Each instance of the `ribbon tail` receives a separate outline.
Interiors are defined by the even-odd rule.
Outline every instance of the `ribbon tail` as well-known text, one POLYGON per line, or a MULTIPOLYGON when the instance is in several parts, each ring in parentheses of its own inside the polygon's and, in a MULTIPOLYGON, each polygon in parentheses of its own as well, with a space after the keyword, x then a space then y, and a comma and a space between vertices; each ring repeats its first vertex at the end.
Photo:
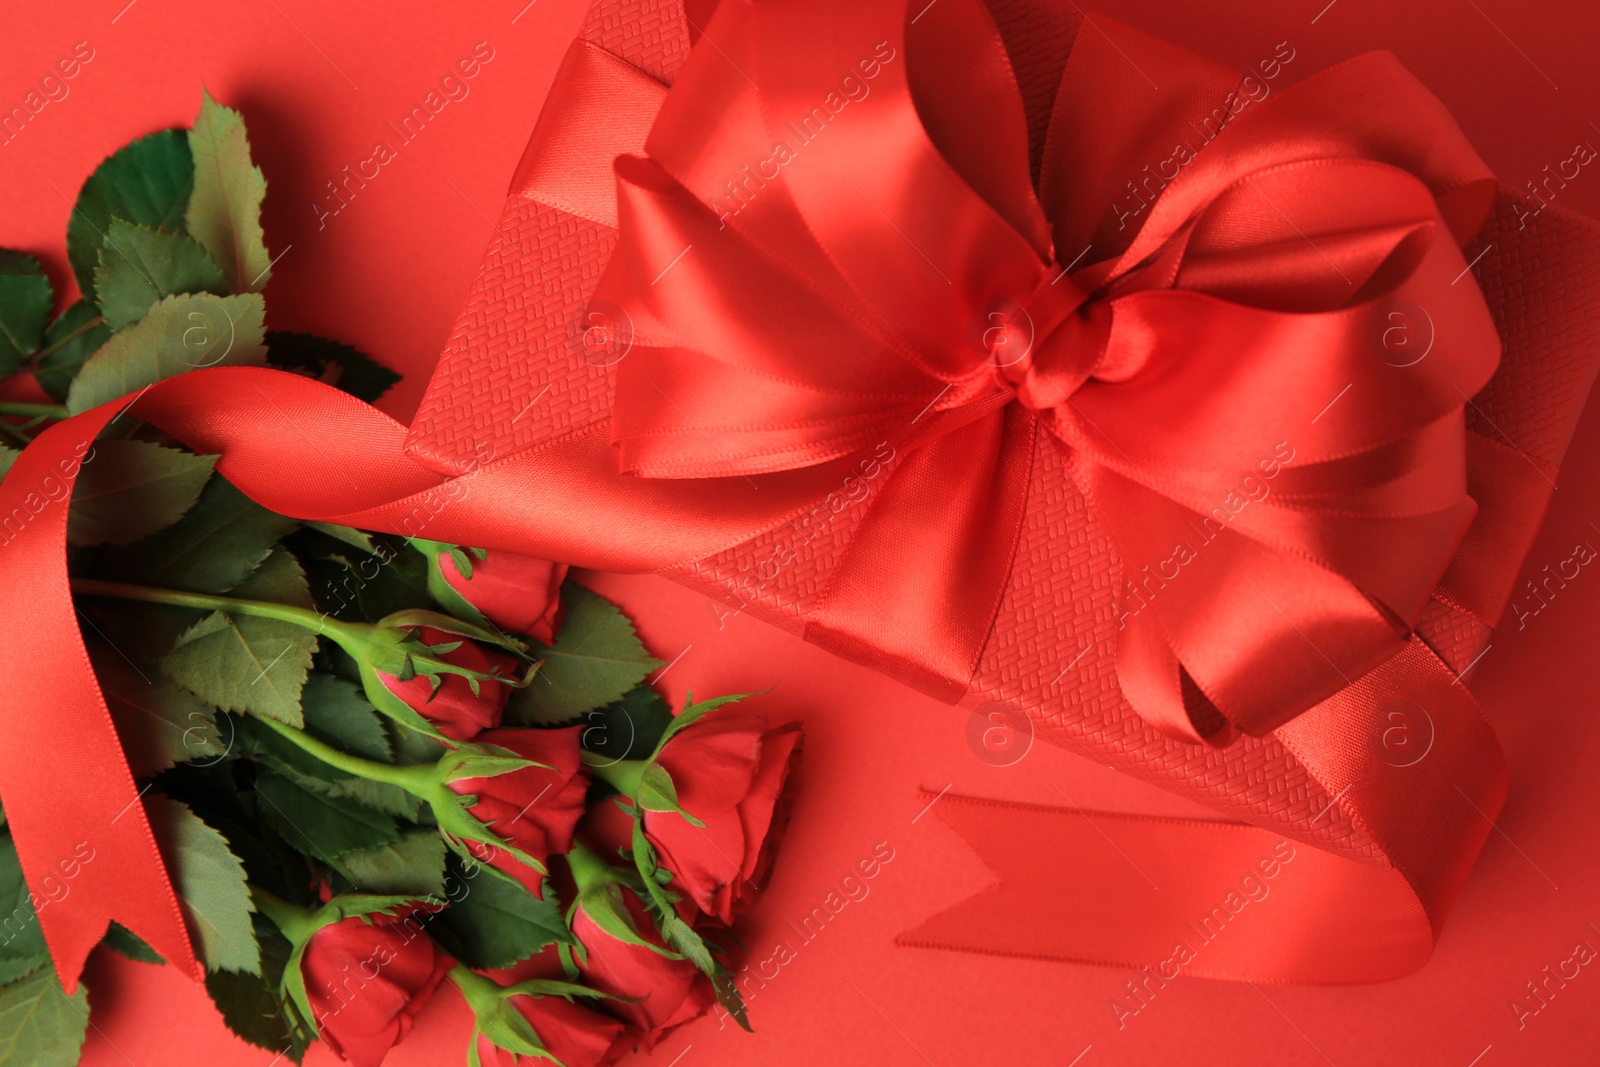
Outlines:
POLYGON ((1350 984, 1396 979, 1425 965, 1439 931, 1505 798, 1505 762, 1475 702, 1421 643, 1414 639, 1400 656, 1277 732, 1323 791, 1299 790, 1258 826, 1083 810, 1071 801, 1063 808, 945 795, 936 811, 996 874, 999 884, 934 916, 896 939, 903 945, 1140 970, 1130 995, 1113 997, 1112 1009, 1124 1026, 1168 982, 1181 976, 1273 983, 1350 984), (1339 823, 1356 824, 1369 838, 1329 849, 1339 823))
POLYGON ((804 633, 807 641, 847 658, 884 663, 879 669, 909 686, 948 703, 958 702, 967 690, 980 653, 994 623, 1024 519, 1032 458, 1038 445, 1036 417, 1012 405, 909 451, 883 488, 831 574, 804 633), (915 581, 906 581, 906 561, 916 561, 920 569, 915 581))
POLYGON ((0 747, 0 794, 27 884, 33 887, 62 886, 62 895, 33 896, 40 926, 64 990, 73 993, 86 960, 113 920, 132 931, 169 962, 199 980, 203 978, 180 907, 73 614, 65 548, 71 488, 82 465, 92 459, 93 439, 117 410, 105 409, 51 427, 17 458, 0 488, 0 584, 9 591, 11 617, 24 622, 27 631, 0 645, 0 677, 6 678, 6 744, 0 747))
MULTIPOLYGON (((1050 961, 1141 969, 1146 997, 1179 975, 1241 981, 1330 984, 1369 982, 1398 978, 1425 964, 1433 943, 1427 917, 1401 872, 1347 859, 1257 827, 1234 823, 1180 820, 989 801, 946 795, 937 812, 999 876, 998 886, 958 904, 897 938, 901 945, 1050 961)), ((1127 1008, 1136 1015, 1142 1002, 1132 999, 1127 1008)))

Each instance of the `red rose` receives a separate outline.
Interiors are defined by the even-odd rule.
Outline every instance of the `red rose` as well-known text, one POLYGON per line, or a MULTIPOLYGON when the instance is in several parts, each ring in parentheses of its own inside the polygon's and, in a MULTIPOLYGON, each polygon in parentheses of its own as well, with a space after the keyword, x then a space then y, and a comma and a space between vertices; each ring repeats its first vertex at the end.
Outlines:
MULTIPOLYGON (((580 900, 572 915, 571 930, 586 951, 579 964, 586 985, 617 998, 600 1001, 602 1007, 642 1032, 647 1048, 667 1031, 704 1013, 716 998, 710 983, 687 958, 670 959, 642 946, 615 939, 588 916, 580 900)), ((636 930, 653 944, 664 945, 642 903, 630 889, 621 888, 622 898, 636 930)))
POLYGON ((440 571, 447 583, 495 626, 506 632, 528 636, 546 645, 552 644, 561 624, 563 611, 558 592, 568 572, 568 566, 506 552, 490 551, 481 559, 474 553, 470 558, 471 578, 462 574, 450 552, 441 552, 437 557, 440 571))
POLYGON ((705 824, 699 828, 674 812, 644 812, 644 832, 658 852, 660 865, 674 874, 674 883, 704 912, 730 924, 736 911, 747 909, 765 882, 787 817, 783 789, 800 750, 800 725, 790 724, 768 731, 763 717, 736 708, 715 711, 669 738, 654 761, 671 775, 681 808, 705 824))
MULTIPOLYGON (((506 1002, 519 1011, 533 1028, 545 1049, 564 1067, 603 1067, 616 1061, 627 1049, 623 1025, 610 1017, 571 1002, 560 996, 533 996, 518 994, 508 998, 506 1002)), ((518 1055, 500 1048, 481 1034, 476 1044, 484 1067, 548 1067, 550 1059, 518 1055)))
MULTIPOLYGON (((487 731, 476 738, 477 743, 499 746, 547 767, 528 767, 493 777, 459 779, 449 783, 449 789, 460 795, 478 798, 470 813, 517 849, 543 863, 552 855, 562 854, 571 849, 575 828, 583 813, 590 779, 582 766, 579 739, 583 726, 557 729, 504 728, 487 731)), ((542 896, 542 876, 508 854, 498 852, 488 857, 488 862, 518 880, 537 896, 542 896)))
POLYGON ((321 1038, 339 1055, 358 1067, 378 1067, 390 1048, 405 1037, 418 1014, 453 964, 448 957, 436 954, 432 941, 416 923, 405 918, 377 914, 350 917, 314 932, 306 944, 300 968, 321 1038))
MULTIPOLYGON (((507 684, 478 678, 476 693, 471 679, 457 674, 443 673, 436 691, 430 678, 420 674, 405 681, 378 670, 377 676, 387 688, 408 706, 433 723, 445 736, 462 741, 472 741, 481 731, 498 727, 511 690, 507 684)), ((434 646, 460 643, 456 649, 435 656, 440 660, 472 671, 516 679, 519 665, 509 656, 490 651, 478 643, 424 626, 418 636, 425 645, 434 646)))

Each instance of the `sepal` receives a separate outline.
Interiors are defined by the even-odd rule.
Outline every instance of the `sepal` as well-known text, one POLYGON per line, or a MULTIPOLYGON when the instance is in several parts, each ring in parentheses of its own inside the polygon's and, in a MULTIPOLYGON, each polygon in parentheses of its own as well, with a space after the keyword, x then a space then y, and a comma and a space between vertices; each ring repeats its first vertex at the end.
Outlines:
POLYGON ((560 996, 570 1001, 577 996, 604 998, 608 995, 575 983, 537 979, 503 987, 461 965, 450 971, 450 977, 474 1011, 475 1024, 469 1040, 467 1061, 470 1067, 482 1067, 477 1045, 480 1035, 498 1047, 521 1056, 539 1057, 560 1064, 550 1053, 530 1021, 509 1002, 513 996, 523 995, 532 997, 560 996))
POLYGON ((714 947, 677 913, 676 905, 680 897, 666 888, 673 875, 660 867, 654 848, 644 835, 642 819, 636 818, 633 829, 632 856, 646 891, 644 901, 663 937, 670 946, 690 961, 710 980, 719 1003, 744 1030, 752 1032, 745 1006, 728 970, 714 955, 714 947))

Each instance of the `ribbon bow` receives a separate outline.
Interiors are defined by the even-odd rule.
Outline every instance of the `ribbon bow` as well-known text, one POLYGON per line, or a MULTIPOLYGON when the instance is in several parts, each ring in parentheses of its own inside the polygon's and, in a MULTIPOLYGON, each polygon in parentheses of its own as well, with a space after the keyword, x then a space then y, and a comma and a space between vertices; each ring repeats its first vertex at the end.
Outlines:
POLYGON ((914 18, 904 3, 800 3, 725 2, 656 116, 643 155, 617 158, 619 246, 598 292, 633 319, 635 349, 618 365, 614 436, 624 470, 654 478, 747 477, 823 464, 889 439, 911 445, 851 548, 848 599, 885 622, 871 636, 900 656, 903 677, 950 700, 963 691, 992 620, 1020 529, 1035 431, 1051 434, 1123 558, 1123 622, 1116 659, 1124 692, 1145 719, 1180 737, 1226 743, 1235 728, 1265 734, 1399 652, 1476 513, 1467 491, 1463 404, 1496 370, 1500 340, 1459 249, 1486 215, 1494 181, 1442 107, 1388 54, 1363 56, 1260 100, 1263 85, 1120 26, 1116 35, 1160 76, 1160 86, 1094 22, 1079 31, 1042 136, 1031 136, 1002 35, 979 0, 948 0, 914 18))

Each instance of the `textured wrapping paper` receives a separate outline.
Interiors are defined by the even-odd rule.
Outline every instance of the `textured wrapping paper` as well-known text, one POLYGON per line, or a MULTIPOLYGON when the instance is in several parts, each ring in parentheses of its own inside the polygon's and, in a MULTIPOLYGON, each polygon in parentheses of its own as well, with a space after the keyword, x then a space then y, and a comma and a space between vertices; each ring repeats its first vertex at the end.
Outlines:
MULTIPOLYGON (((1483 612, 1462 611, 1448 594, 1427 604, 1415 631, 1451 671, 1429 681, 1446 689, 1433 710, 1365 678, 1373 690, 1334 713, 1320 708, 1263 737, 1241 737, 1219 749, 1176 740, 1146 724, 1124 699, 1115 673, 1119 620, 1129 604, 1121 560, 1051 440, 1036 439, 1021 533, 998 610, 963 702, 1006 724, 1031 716, 1041 736, 1270 833, 1217 824, 1126 820, 1120 840, 1140 840, 1140 857, 1180 883, 1185 871, 1247 869, 1282 836, 1314 846, 1300 852, 1322 890, 1277 913, 1278 929, 1260 940, 1212 943, 1202 922, 1216 902, 1178 892, 1159 893, 1129 865, 1073 872, 1084 826, 1071 813, 958 801, 943 811, 1001 877, 1000 890, 907 933, 903 942, 1052 959, 1124 963, 1174 960, 1175 940, 1207 950, 1176 962, 1189 974, 1285 981, 1362 981, 1395 976, 1421 965, 1504 796, 1499 748, 1479 715, 1441 711, 1490 639, 1483 612), (1027 902, 1070 901, 1065 917, 1043 924, 1021 921, 1027 902)), ((460 320, 405 444, 410 455, 442 472, 467 478, 509 456, 604 422, 611 412, 616 364, 628 354, 624 312, 592 297, 617 241, 610 157, 640 151, 656 108, 712 13, 689 5, 603 1, 593 5, 536 128, 460 320)), ((1454 583, 1501 607, 1536 527, 1596 369, 1600 234, 1593 225, 1552 208, 1537 212, 1502 190, 1487 224, 1463 245, 1504 347, 1497 373, 1466 405, 1478 516, 1453 564, 1454 583)), ((804 633, 821 591, 899 456, 886 442, 803 515, 669 576, 794 633, 804 633)), ((998 1, 990 5, 1007 43, 1037 139, 1080 19, 1069 4, 998 1)), ((1395 366, 1433 325, 1414 312, 1396 318, 1395 366)), ((871 649, 846 651, 869 665, 881 664, 871 649)))

